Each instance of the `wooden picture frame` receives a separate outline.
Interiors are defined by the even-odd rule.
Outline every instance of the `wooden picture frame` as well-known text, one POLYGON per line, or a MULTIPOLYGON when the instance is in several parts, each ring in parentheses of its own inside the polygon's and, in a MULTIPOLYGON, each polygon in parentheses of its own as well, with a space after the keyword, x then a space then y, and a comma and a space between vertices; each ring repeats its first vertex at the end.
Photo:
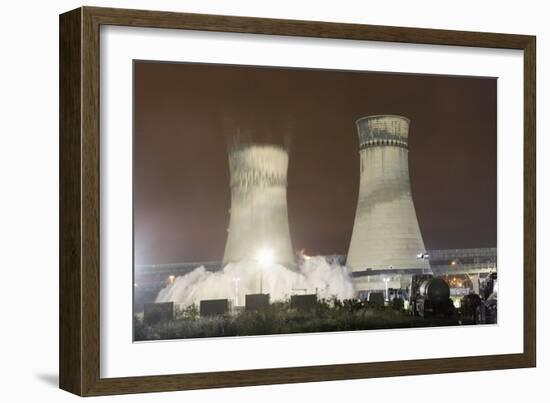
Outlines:
POLYGON ((536 48, 534 36, 319 22, 240 17, 86 7, 82 7, 60 15, 60 345, 60 388, 82 396, 101 395, 304 382, 517 368, 534 367, 536 363, 536 225, 535 219, 536 187, 535 133, 536 89, 535 72, 536 48), (112 25, 326 38, 523 50, 524 54, 524 268, 524 346, 522 354, 513 354, 299 367, 116 378, 101 378, 100 374, 99 255, 100 236, 99 111, 100 29, 101 25, 112 25))

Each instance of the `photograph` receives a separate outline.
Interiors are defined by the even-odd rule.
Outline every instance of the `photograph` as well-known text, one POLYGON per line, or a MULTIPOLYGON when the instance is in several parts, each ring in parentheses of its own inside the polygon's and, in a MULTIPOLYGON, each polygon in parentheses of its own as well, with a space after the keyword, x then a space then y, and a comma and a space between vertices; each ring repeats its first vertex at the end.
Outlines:
POLYGON ((497 78, 263 66, 133 60, 133 333, 135 342, 159 340, 251 336, 449 326, 493 325, 497 323, 497 78))
MULTIPOLYGON (((59 237, 37 235, 39 249, 47 241, 55 248, 58 277, 37 266, 44 279, 34 285, 57 294, 45 299, 55 317, 36 316, 54 327, 36 343, 22 343, 23 351, 34 345, 46 363, 39 382, 58 372, 58 389, 83 397, 149 393, 177 401, 180 391, 212 397, 215 389, 231 392, 275 390, 269 397, 296 400, 296 395, 332 397, 323 390, 387 400, 389 381, 393 400, 425 395, 426 379, 439 376, 435 396, 446 395, 465 376, 484 400, 523 393, 524 388, 486 388, 487 384, 518 384, 502 378, 521 379, 531 389, 541 383, 537 337, 541 324, 537 300, 538 220, 537 165, 546 161, 537 157, 537 70, 541 30, 513 10, 478 10, 483 23, 472 23, 470 10, 434 14, 438 7, 395 7, 391 14, 370 5, 347 10, 353 18, 341 18, 346 7, 337 7, 329 14, 293 2, 288 14, 248 9, 130 8, 73 5, 60 12, 55 39, 59 80, 41 79, 59 102, 39 102, 43 117, 15 120, 16 125, 31 124, 44 142, 44 121, 59 125, 59 140, 53 150, 26 145, 25 152, 55 158, 55 184, 21 182, 24 191, 57 190, 59 237)), ((29 326, 13 322, 16 336, 36 334, 37 324, 18 311, 29 326)), ((26 219, 33 228, 21 234, 34 234, 34 208, 22 216, 7 210, 19 227, 26 219)), ((31 177, 42 174, 47 165, 33 157, 37 164, 26 166, 31 177)), ((43 390, 25 380, 13 390, 43 390)), ((30 298, 26 312, 35 312, 36 299, 30 298)), ((29 194, 17 201, 43 201, 29 194)), ((52 219, 50 206, 45 207, 44 219, 52 219)), ((22 266, 20 250, 12 267, 22 266)))

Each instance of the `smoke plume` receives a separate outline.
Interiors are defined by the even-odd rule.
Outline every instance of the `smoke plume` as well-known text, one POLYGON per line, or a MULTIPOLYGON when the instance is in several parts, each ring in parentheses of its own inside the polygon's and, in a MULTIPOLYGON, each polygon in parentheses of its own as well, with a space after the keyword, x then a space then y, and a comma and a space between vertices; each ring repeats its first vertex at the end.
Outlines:
POLYGON ((242 261, 237 263, 229 263, 221 270, 216 272, 208 271, 202 266, 185 275, 177 277, 174 282, 160 291, 155 302, 173 302, 182 306, 187 306, 205 299, 218 299, 227 298, 233 301, 233 305, 244 305, 245 295, 257 293, 270 293, 270 302, 286 300, 293 294, 316 293, 319 298, 327 298, 333 296, 343 299, 353 297, 353 288, 350 276, 347 268, 337 263, 329 263, 324 257, 311 257, 304 260, 296 271, 275 263, 263 264, 253 260, 242 261))

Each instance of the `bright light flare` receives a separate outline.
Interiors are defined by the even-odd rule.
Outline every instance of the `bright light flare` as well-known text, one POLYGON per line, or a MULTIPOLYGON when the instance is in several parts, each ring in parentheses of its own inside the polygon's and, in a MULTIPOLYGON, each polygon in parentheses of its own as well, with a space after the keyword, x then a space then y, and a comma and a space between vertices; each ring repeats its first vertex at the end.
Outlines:
POLYGON ((308 260, 312 257, 306 254, 306 250, 305 249, 301 249, 299 252, 299 256, 304 260, 308 260))
POLYGON ((263 248, 263 249, 258 250, 256 254, 256 260, 259 264, 264 265, 268 265, 273 264, 274 260, 273 252, 272 250, 267 248, 263 248))

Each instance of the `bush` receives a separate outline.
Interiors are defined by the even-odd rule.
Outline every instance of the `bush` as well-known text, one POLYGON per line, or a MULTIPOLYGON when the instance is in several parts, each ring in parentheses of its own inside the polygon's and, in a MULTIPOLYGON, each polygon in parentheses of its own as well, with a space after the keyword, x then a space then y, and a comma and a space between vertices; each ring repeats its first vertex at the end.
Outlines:
POLYGON ((134 317, 134 330, 135 340, 152 340, 257 335, 366 330, 449 325, 458 324, 457 321, 426 319, 412 316, 402 310, 401 306, 383 307, 373 307, 360 300, 341 300, 333 297, 326 299, 320 299, 314 309, 303 311, 295 309, 291 309, 288 301, 274 303, 265 308, 252 311, 243 311, 239 313, 200 318, 197 306, 193 305, 181 309, 177 314, 175 320, 146 326, 139 317, 134 317))

